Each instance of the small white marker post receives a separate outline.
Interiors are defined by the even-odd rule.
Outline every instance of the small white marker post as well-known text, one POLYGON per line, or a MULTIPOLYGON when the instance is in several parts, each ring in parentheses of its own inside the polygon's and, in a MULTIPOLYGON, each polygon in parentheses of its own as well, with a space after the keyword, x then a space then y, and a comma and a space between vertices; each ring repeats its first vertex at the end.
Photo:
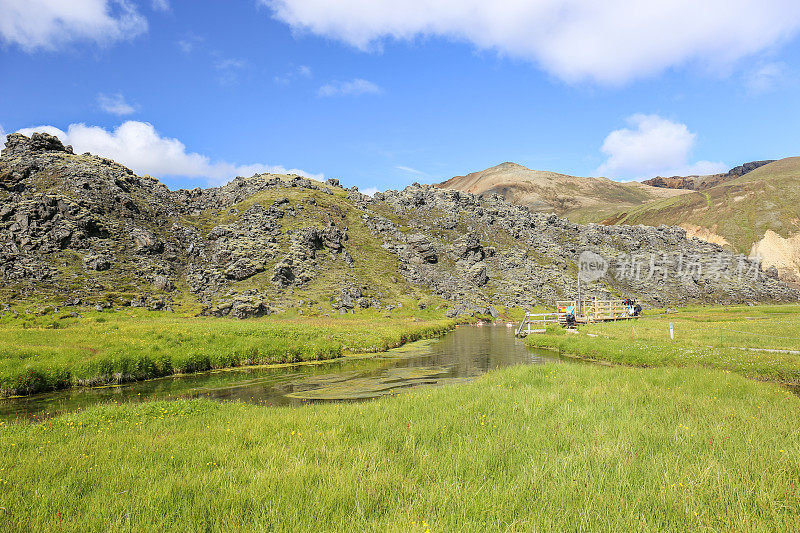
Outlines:
POLYGON ((674 333, 673 324, 671 321, 669 324, 669 331, 671 340, 674 340, 674 333))

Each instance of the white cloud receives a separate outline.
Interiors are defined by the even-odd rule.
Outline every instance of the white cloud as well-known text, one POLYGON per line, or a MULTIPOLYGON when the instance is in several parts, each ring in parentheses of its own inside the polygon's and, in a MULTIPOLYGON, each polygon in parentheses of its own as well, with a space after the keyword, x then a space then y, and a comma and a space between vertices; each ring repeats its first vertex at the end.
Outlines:
POLYGON ((0 41, 10 44, 16 44, 26 51, 45 50, 54 50, 60 46, 76 41, 93 41, 99 44, 106 44, 135 37, 147 31, 147 20, 138 13, 135 6, 125 0, 0 0, 0 41))
POLYGON ((131 114, 136 111, 136 107, 126 102, 125 98, 120 92, 112 95, 101 94, 100 93, 97 98, 98 104, 103 111, 120 116, 131 114))
POLYGON ((299 65, 301 66, 294 67, 284 74, 274 77, 274 81, 278 84, 283 85, 288 85, 298 79, 305 78, 307 79, 313 76, 311 68, 305 65, 299 65))
POLYGON ((236 58, 227 58, 216 61, 214 65, 216 69, 220 70, 233 69, 241 69, 245 67, 246 63, 244 60, 236 58))
POLYGON ((191 32, 187 34, 186 33, 185 37, 177 41, 176 43, 179 48, 183 53, 188 54, 194 51, 197 47, 203 43, 204 38, 191 32))
POLYGON ((357 78, 349 81, 337 81, 326 84, 319 88, 317 95, 321 97, 356 96, 366 94, 378 94, 382 92, 382 89, 374 83, 364 79, 357 78))
POLYGON ((748 93, 752 95, 762 94, 770 91, 783 82, 786 76, 786 64, 779 62, 772 62, 759 65, 756 69, 749 73, 745 80, 745 87, 748 93))
POLYGON ((218 81, 224 85, 232 85, 238 82, 240 73, 247 67, 247 62, 242 59, 236 58, 220 58, 215 61, 214 66, 218 73, 218 81))
POLYGON ((626 120, 632 128, 625 128, 613 131, 605 138, 601 150, 608 158, 596 171, 596 175, 627 179, 646 178, 658 175, 667 176, 680 175, 711 174, 727 170, 727 166, 720 162, 699 161, 694 163, 689 163, 691 152, 696 142, 696 134, 689 131, 686 125, 669 120, 656 115, 635 114, 626 120))
POLYGON ((7 136, 7 135, 5 131, 2 126, 1 124, 0 126, 0 151, 4 148, 7 136))
POLYGON ((428 174, 422 171, 415 169, 411 167, 403 166, 396 166, 395 168, 402 171, 409 173, 420 175, 428 176, 428 174))
POLYGON ((379 189, 375 187, 368 187, 360 191, 361 193, 370 196, 374 196, 375 193, 379 192, 379 189))
POLYGON ((275 17, 295 29, 341 40, 361 49, 379 48, 384 39, 409 40, 429 36, 469 42, 478 47, 534 61, 547 71, 569 82, 592 80, 606 84, 617 84, 696 61, 714 67, 729 65, 741 58, 785 42, 800 29, 800 3, 796 0, 620 0, 411 0, 258 0, 273 10, 275 17))
POLYGON ((170 10, 170 5, 169 0, 152 0, 152 6, 153 10, 158 11, 165 12, 170 10))
POLYGON ((66 144, 72 145, 76 153, 88 152, 113 159, 140 174, 194 178, 205 178, 210 184, 222 184, 239 175, 245 176, 267 172, 284 174, 291 173, 322 180, 322 175, 310 174, 298 169, 287 169, 281 166, 260 164, 238 165, 222 161, 212 161, 205 155, 187 151, 186 146, 177 139, 161 136, 150 123, 127 120, 113 131, 108 131, 100 127, 81 124, 71 124, 66 132, 52 126, 42 126, 18 130, 29 137, 34 132, 44 132, 57 136, 66 144))

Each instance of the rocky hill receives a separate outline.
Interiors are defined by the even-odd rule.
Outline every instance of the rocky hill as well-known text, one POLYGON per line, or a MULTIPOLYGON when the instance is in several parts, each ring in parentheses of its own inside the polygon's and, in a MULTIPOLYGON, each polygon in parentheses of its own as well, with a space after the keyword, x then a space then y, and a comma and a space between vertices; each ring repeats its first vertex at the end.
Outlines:
POLYGON ((733 168, 725 173, 701 176, 658 177, 639 183, 623 183, 600 178, 581 178, 548 172, 534 171, 510 162, 465 176, 458 176, 436 186, 484 195, 498 193, 510 202, 544 212, 554 212, 576 222, 610 225, 644 224, 648 225, 677 224, 687 231, 688 237, 696 237, 724 247, 733 252, 761 258, 765 268, 775 267, 784 281, 800 285, 800 178, 800 158, 788 158, 778 161, 770 160, 749 162, 733 168))
POLYGON ((478 195, 498 194, 509 202, 527 207, 535 211, 552 212, 578 222, 596 221, 624 209, 628 209, 657 200, 685 193, 684 191, 652 186, 636 182, 619 182, 604 178, 579 177, 545 171, 532 170, 514 163, 507 162, 482 171, 456 177, 436 185, 440 188, 457 190, 478 195))
POLYGON ((51 135, 10 135, 0 158, 0 302, 8 306, 138 306, 244 318, 294 308, 311 313, 342 313, 371 308, 387 312, 399 306, 447 306, 450 314, 484 312, 494 314, 499 307, 528 307, 575 295, 578 254, 587 250, 608 263, 606 274, 584 288, 587 294, 634 296, 656 306, 698 301, 720 303, 799 300, 800 293, 778 281, 774 270, 764 272, 743 256, 730 254, 717 245, 686 237, 685 230, 673 227, 579 225, 560 217, 509 203, 496 194, 478 195, 417 185, 368 197, 333 180, 322 183, 297 176, 261 174, 235 180, 220 188, 172 191, 154 178, 138 175, 113 161, 88 154, 78 155, 51 135))

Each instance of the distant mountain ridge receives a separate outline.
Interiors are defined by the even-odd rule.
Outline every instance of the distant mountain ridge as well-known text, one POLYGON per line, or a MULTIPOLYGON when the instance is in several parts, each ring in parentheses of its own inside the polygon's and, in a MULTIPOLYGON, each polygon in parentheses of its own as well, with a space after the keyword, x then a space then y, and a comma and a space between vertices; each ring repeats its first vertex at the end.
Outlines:
POLYGON ((766 160, 749 162, 733 168, 726 173, 698 176, 681 176, 663 177, 659 176, 643 181, 644 184, 656 187, 676 189, 699 190, 703 190, 708 189, 721 183, 735 179, 775 161, 776 160, 766 160))

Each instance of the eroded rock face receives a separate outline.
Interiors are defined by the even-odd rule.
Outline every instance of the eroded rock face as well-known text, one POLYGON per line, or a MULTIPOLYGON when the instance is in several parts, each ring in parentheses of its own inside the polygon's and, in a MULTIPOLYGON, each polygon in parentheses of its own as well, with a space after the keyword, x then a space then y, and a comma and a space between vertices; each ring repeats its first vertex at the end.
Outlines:
POLYGON ((356 309, 367 309, 369 308, 380 309, 384 307, 381 301, 373 296, 366 294, 367 290, 356 286, 351 286, 342 288, 330 298, 331 306, 342 314, 352 312, 356 309))
POLYGON ((246 279, 260 272, 264 272, 264 265, 258 263, 247 257, 239 257, 223 271, 225 276, 231 279, 239 281, 246 279))
POLYGON ((134 228, 131 235, 135 245, 135 253, 144 254, 154 254, 161 253, 165 247, 162 241, 152 232, 145 229, 138 228, 134 228))
POLYGON ((271 277, 272 282, 276 283, 279 288, 284 288, 295 283, 296 277, 293 268, 294 260, 290 257, 285 257, 279 262, 275 266, 272 278, 271 277))
POLYGON ((344 249, 343 241, 347 240, 347 233, 332 225, 322 230, 313 227, 296 230, 290 235, 291 239, 288 253, 283 256, 274 267, 271 280, 278 288, 285 288, 291 286, 303 286, 313 279, 324 261, 318 257, 318 252, 325 250, 335 253, 341 253, 344 249))
POLYGON ((253 290, 248 290, 234 297, 230 300, 205 309, 204 314, 211 316, 237 318, 241 319, 258 317, 268 315, 272 313, 268 299, 257 291, 253 290))
POLYGON ((405 239, 408 245, 406 249, 406 256, 410 262, 435 263, 438 261, 438 255, 430 239, 421 233, 417 233, 409 236, 405 239))
POLYGON ((110 270, 112 263, 111 259, 104 255, 100 255, 90 254, 84 258, 84 264, 86 268, 92 270, 97 271, 101 271, 110 270))
POLYGON ((156 275, 153 280, 153 287, 160 291, 170 292, 174 289, 174 285, 170 279, 165 276, 161 275, 156 275))
POLYGON ((467 234, 455 241, 453 248, 453 252, 457 261, 462 261, 468 266, 483 260, 486 255, 477 235, 473 234, 467 234))
POLYGON ((467 273, 468 279, 478 287, 482 287, 487 284, 488 280, 487 269, 486 265, 482 263, 475 263, 469 268, 467 273))
POLYGON ((750 257, 759 257, 767 270, 768 274, 773 278, 796 283, 800 282, 800 233, 789 236, 785 238, 768 229, 762 239, 754 243, 750 252, 750 257))

